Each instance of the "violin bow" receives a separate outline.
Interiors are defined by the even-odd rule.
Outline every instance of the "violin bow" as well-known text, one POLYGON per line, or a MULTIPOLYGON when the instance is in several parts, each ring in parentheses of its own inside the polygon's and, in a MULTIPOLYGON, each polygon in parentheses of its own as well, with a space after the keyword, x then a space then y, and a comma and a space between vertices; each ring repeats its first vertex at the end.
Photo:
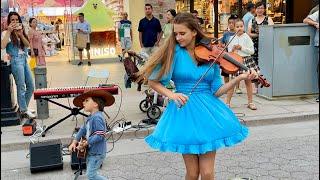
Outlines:
MULTIPOLYGON (((215 63, 221 56, 226 49, 229 45, 231 42, 235 37, 239 31, 240 30, 238 30, 228 43, 226 45, 223 49, 218 56, 219 57, 216 57, 214 61, 212 61, 209 67, 206 71, 200 78, 193 87, 190 92, 189 95, 191 95, 195 89, 207 74, 211 68, 212 68, 215 63)), ((216 39, 215 41, 212 42, 216 42, 220 39, 216 39)))

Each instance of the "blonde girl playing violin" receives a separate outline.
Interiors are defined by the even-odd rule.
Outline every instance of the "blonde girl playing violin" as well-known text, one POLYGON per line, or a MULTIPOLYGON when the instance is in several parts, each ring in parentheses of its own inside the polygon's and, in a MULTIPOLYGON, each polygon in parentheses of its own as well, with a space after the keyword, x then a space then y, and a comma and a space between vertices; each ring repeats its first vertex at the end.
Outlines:
MULTIPOLYGON (((238 32, 228 46, 228 52, 233 52, 243 57, 244 61, 244 65, 255 70, 257 72, 259 72, 259 68, 257 64, 255 62, 251 55, 254 54, 254 47, 253 42, 250 37, 249 35, 244 32, 244 23, 242 19, 236 19, 235 22, 235 28, 236 32, 238 32)), ((252 110, 257 110, 257 108, 253 102, 253 89, 251 80, 247 79, 246 78, 245 83, 247 91, 248 103, 247 107, 252 110)), ((234 90, 234 88, 232 88, 227 94, 226 103, 229 107, 234 90)), ((244 71, 240 70, 235 74, 235 76, 239 76, 239 75, 244 73, 244 71)))
POLYGON ((215 64, 193 92, 194 93, 190 94, 192 88, 209 67, 211 64, 204 64, 200 65, 196 59, 194 50, 196 45, 205 35, 201 29, 196 18, 189 13, 180 13, 174 18, 173 25, 173 32, 160 48, 152 55, 147 63, 140 72, 142 76, 147 80, 150 87, 159 93, 169 98, 169 102, 156 127, 153 133, 144 140, 153 148, 158 149, 163 152, 170 152, 182 154, 186 169, 185 180, 198 180, 199 176, 203 180, 214 180, 214 165, 216 152, 219 148, 232 146, 244 140, 248 135, 248 129, 240 124, 239 121, 232 111, 218 98, 222 95, 234 87, 240 80, 250 80, 257 78, 257 74, 254 70, 250 72, 243 73, 224 85, 221 78, 219 65, 215 64), (175 83, 176 91, 173 92, 165 87, 171 79, 175 83))

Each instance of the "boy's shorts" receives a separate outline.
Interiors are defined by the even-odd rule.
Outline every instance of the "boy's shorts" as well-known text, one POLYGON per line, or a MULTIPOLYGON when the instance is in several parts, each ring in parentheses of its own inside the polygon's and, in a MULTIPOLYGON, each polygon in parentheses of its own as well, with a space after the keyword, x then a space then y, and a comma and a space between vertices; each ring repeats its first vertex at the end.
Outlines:
POLYGON ((130 37, 123 37, 120 39, 121 47, 122 49, 126 49, 127 50, 131 49, 132 45, 132 42, 130 37))
MULTIPOLYGON (((85 50, 86 49, 88 52, 90 49, 90 43, 87 43, 86 46, 85 50)), ((78 48, 78 51, 83 51, 83 48, 78 48)))

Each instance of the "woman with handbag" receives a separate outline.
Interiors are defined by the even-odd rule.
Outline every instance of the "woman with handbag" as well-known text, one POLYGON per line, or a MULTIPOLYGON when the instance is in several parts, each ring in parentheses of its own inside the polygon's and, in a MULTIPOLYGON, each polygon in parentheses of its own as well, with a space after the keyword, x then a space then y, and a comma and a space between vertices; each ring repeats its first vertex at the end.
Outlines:
POLYGON ((36 58, 36 65, 39 66, 46 66, 45 57, 45 50, 44 45, 42 39, 42 34, 41 32, 36 30, 37 24, 37 20, 34 18, 30 18, 29 22, 29 26, 31 27, 28 33, 28 37, 30 42, 30 46, 29 55, 36 58))

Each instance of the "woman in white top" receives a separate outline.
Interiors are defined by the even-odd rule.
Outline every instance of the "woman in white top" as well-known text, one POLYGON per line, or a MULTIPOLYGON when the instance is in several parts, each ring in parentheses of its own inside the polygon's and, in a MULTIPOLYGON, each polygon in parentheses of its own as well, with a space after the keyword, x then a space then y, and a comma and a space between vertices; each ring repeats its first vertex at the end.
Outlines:
MULTIPOLYGON (((239 19, 235 19, 235 31, 238 32, 233 39, 231 38, 232 40, 228 46, 228 52, 233 52, 243 57, 244 61, 244 65, 250 69, 254 69, 257 72, 259 72, 259 68, 258 66, 251 56, 254 52, 254 47, 253 42, 249 36, 249 35, 244 32, 244 24, 243 20, 239 19)), ((252 110, 256 110, 257 108, 253 102, 253 93, 252 84, 251 80, 245 80, 245 83, 247 91, 248 101, 248 105, 247 107, 252 110)), ((227 94, 226 104, 230 106, 230 104, 234 89, 231 89, 227 94)), ((245 73, 241 70, 240 70, 234 75, 236 76, 241 75, 239 74, 245 73)))

